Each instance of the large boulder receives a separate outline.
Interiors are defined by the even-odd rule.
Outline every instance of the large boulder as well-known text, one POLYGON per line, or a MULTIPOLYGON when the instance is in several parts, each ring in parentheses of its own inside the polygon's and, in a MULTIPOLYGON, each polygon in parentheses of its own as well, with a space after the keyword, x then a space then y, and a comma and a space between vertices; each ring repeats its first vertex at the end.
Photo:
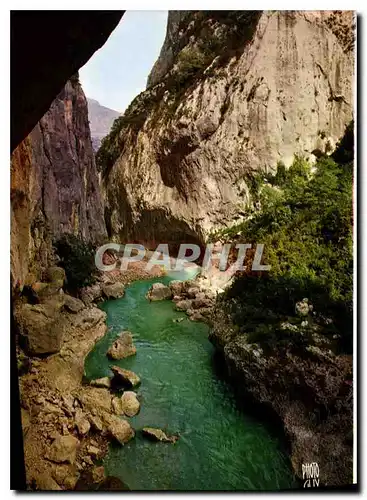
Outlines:
POLYGON ((100 416, 96 415, 89 414, 88 417, 90 423, 93 430, 98 432, 102 432, 104 427, 103 422, 100 416))
POLYGON ((124 293, 124 285, 121 283, 117 282, 110 284, 106 284, 102 286, 102 292, 104 296, 108 299, 115 299, 123 297, 124 293))
POLYGON ((36 355, 51 354, 59 351, 61 347, 63 335, 63 330, 64 320, 61 314, 61 310, 63 306, 63 302, 56 300, 49 300, 47 303, 34 305, 28 304, 22 304, 16 308, 15 315, 15 319, 21 335, 25 339, 27 351, 31 354, 36 355))
POLYGON ((80 312, 81 310, 85 308, 85 305, 82 300, 79 299, 71 296, 65 293, 64 298, 64 306, 66 310, 72 313, 76 314, 80 312))
POLYGON ((79 440, 75 437, 71 435, 66 435, 64 436, 58 435, 53 442, 45 456, 49 460, 58 463, 74 463, 76 457, 76 453, 79 446, 79 440))
POLYGON ((109 416, 109 423, 107 428, 110 435, 122 445, 126 443, 134 437, 135 433, 133 429, 127 420, 119 418, 115 416, 109 416))
POLYGON ((171 299, 173 295, 171 289, 167 286, 162 283, 154 283, 148 292, 146 296, 147 299, 151 301, 157 301, 171 299))
POLYGON ((89 412, 94 415, 98 415, 101 417, 105 412, 107 413, 111 412, 111 394, 107 388, 94 387, 88 386, 83 386, 82 390, 78 391, 78 398, 82 405, 83 409, 86 413, 89 412))
POLYGON ((149 439, 154 441, 167 442, 175 443, 178 439, 178 436, 167 436, 167 434, 163 431, 162 430, 157 428, 146 427, 142 429, 142 431, 143 435, 147 437, 149 439))
POLYGON ((112 407, 114 411, 117 415, 125 415, 129 417, 133 417, 138 413, 140 409, 140 405, 139 401, 135 392, 131 391, 125 391, 121 397, 117 397, 113 398, 112 403, 112 407))
POLYGON ((128 331, 123 331, 115 341, 107 352, 107 356, 111 359, 115 360, 119 360, 136 354, 136 348, 133 343, 132 333, 128 331))
POLYGON ((120 399, 121 401, 123 411, 126 416, 131 417, 135 416, 139 411, 140 409, 140 403, 135 392, 131 391, 127 391, 125 392, 124 392, 120 399))
POLYGON ((135 387, 140 384, 140 378, 133 372, 129 370, 123 369, 117 366, 112 366, 111 369, 114 375, 114 376, 110 384, 129 389, 135 387))
POLYGON ((62 491, 62 489, 56 481, 46 472, 42 472, 42 473, 35 475, 33 479, 34 480, 34 484, 37 490, 46 491, 62 491))

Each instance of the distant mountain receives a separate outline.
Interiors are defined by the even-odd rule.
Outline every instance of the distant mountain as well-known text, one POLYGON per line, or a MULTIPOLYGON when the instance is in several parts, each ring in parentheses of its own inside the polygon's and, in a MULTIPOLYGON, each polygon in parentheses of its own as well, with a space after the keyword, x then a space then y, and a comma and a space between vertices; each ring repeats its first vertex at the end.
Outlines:
POLYGON ((101 141, 109 132, 114 121, 120 114, 119 112, 106 107, 99 104, 99 102, 91 98, 87 98, 88 104, 88 111, 93 150, 96 152, 100 145, 101 141))

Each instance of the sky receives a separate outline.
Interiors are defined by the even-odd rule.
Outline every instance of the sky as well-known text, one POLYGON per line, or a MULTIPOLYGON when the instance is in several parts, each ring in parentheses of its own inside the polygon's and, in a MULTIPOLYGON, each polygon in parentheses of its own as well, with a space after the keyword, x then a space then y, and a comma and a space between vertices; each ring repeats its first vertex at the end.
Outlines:
POLYGON ((160 52, 166 34, 167 11, 126 11, 118 25, 104 44, 79 71, 79 76, 84 92, 87 97, 95 99, 102 105, 120 112, 124 111, 130 103, 141 91, 145 89, 148 75, 160 52))

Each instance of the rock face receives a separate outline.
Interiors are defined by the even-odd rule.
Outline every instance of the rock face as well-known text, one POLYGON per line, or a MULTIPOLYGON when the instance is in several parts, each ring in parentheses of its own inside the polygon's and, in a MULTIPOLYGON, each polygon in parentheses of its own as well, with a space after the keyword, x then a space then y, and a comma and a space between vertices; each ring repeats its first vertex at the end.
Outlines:
POLYGON ((88 112, 90 123, 91 136, 93 149, 96 152, 100 146, 102 140, 109 132, 114 121, 120 114, 119 112, 103 106, 97 101, 91 98, 87 98, 88 106, 88 112))
POLYGON ((135 416, 139 411, 140 409, 140 404, 135 392, 131 391, 125 391, 121 397, 120 399, 121 401, 121 406, 123 411, 126 416, 131 417, 135 416))
POLYGON ((88 120, 87 102, 77 76, 74 76, 65 86, 53 102, 50 108, 26 139, 17 147, 12 156, 11 169, 11 269, 13 284, 20 280, 21 284, 34 281, 52 261, 52 239, 66 232, 79 235, 90 241, 97 241, 106 235, 99 183, 92 148, 88 120))
POLYGON ((47 110, 68 79, 85 64, 95 51, 103 45, 122 17, 124 11, 86 12, 48 12, 43 14, 36 12, 17 11, 12 13, 11 28, 12 51, 11 56, 11 143, 12 152, 33 128, 47 110))
POLYGON ((81 311, 85 306, 83 302, 81 300, 71 296, 65 293, 64 298, 64 307, 70 312, 75 314, 81 311))
MULTIPOLYGON (((230 377, 237 390, 239 397, 248 398, 263 406, 264 411, 281 421, 291 446, 290 457, 295 474, 302 479, 302 464, 316 462, 323 472, 320 476, 320 484, 331 486, 338 486, 352 483, 353 457, 352 449, 353 409, 352 362, 350 355, 334 355, 324 337, 322 348, 308 343, 317 343, 317 338, 309 338, 305 349, 297 348, 290 342, 286 345, 280 343, 271 349, 263 347, 258 343, 249 343, 246 334, 240 333, 229 320, 228 310, 216 307, 213 314, 214 319, 209 338, 222 354, 230 377)), ((297 334, 301 337, 303 332, 297 327, 297 334)))
POLYGON ((103 171, 103 183, 106 194, 106 224, 111 235, 130 241, 151 242, 203 242, 210 231, 245 216, 250 199, 248 178, 258 170, 274 170, 280 160, 289 166, 296 153, 314 159, 314 150, 331 150, 353 116, 354 51, 354 23, 352 11, 274 11, 218 12, 182 11, 169 14, 166 41, 150 76, 148 88, 134 100, 120 121, 119 132, 110 135, 110 144, 98 153, 97 160, 103 171))

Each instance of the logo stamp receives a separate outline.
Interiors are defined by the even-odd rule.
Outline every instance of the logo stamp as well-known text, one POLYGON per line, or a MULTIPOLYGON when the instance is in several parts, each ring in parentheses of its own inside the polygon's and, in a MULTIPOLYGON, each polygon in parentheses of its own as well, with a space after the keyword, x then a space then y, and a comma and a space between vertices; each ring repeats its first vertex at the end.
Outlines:
POLYGON ((314 462, 310 463, 308 463, 302 464, 302 475, 304 483, 302 487, 307 488, 319 487, 319 468, 318 463, 314 462))

